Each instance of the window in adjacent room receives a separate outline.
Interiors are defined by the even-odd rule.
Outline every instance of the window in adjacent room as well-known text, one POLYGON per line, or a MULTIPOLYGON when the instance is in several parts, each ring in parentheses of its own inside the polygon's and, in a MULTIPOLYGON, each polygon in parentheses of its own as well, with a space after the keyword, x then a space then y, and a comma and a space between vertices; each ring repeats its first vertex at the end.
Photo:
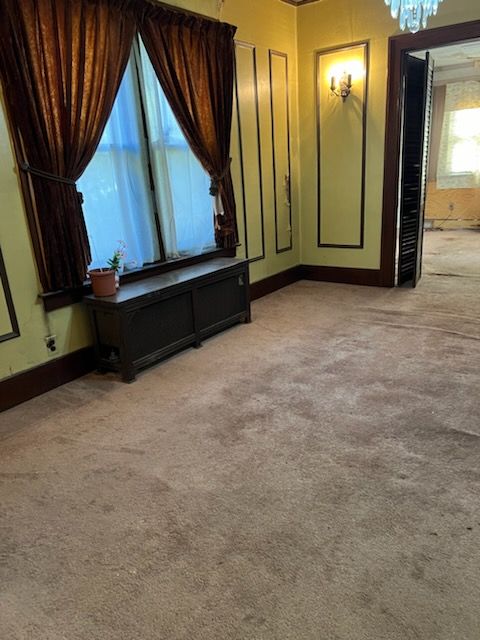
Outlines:
POLYGON ((448 84, 446 90, 445 107, 438 160, 437 183, 437 188, 472 188, 480 186, 480 82, 475 81, 448 84))
POLYGON ((450 145, 450 149, 449 168, 451 173, 480 173, 480 108, 470 108, 451 112, 449 125, 450 145))
POLYGON ((143 45, 137 43, 131 56, 111 114, 98 148, 89 166, 78 182, 78 188, 84 195, 83 209, 92 253, 92 266, 104 266, 120 239, 127 244, 127 262, 138 267, 160 260, 198 254, 215 248, 212 207, 212 200, 209 191, 210 179, 190 149, 168 104, 143 45))

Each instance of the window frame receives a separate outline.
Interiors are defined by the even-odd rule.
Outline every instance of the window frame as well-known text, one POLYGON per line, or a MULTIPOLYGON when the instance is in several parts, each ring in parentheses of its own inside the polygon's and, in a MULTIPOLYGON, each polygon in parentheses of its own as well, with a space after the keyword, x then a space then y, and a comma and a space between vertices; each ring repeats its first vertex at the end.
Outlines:
MULTIPOLYGON (((477 173, 474 169, 458 171, 454 171, 452 167, 453 163, 453 158, 455 147, 469 140, 469 134, 464 135, 452 134, 453 141, 449 147, 449 154, 448 158, 449 166, 448 176, 455 177, 469 177, 477 173)), ((457 109, 452 112, 454 118, 461 117, 461 113, 466 109, 457 109)), ((477 116, 480 116, 480 106, 471 108, 473 110, 478 112, 477 116)), ((473 136, 473 137, 480 140, 480 133, 473 136)))
MULTIPOLYGON (((160 215, 158 209, 156 197, 148 130, 144 100, 140 78, 138 49, 140 45, 138 33, 133 40, 132 50, 134 62, 135 81, 138 85, 141 122, 146 144, 147 165, 146 167, 152 201, 155 224, 159 246, 160 256, 159 260, 119 274, 120 284, 142 280, 151 277, 176 269, 186 267, 219 257, 236 257, 236 248, 227 249, 217 248, 197 254, 188 255, 177 258, 167 258, 161 228, 160 215)), ((43 304, 44 310, 48 312, 76 303, 81 302, 84 296, 90 294, 92 290, 90 282, 87 278, 81 287, 50 292, 38 293, 39 297, 43 304)), ((184 146, 177 144, 169 144, 173 147, 184 146)))

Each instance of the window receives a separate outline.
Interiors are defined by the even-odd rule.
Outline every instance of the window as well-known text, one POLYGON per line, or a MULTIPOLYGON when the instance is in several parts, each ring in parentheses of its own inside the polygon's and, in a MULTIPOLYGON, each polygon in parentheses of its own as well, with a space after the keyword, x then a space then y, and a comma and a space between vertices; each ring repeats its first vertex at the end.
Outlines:
POLYGON ((455 111, 450 113, 449 134, 450 157, 449 168, 451 173, 476 173, 480 172, 480 108, 472 108, 455 111))
POLYGON ((143 45, 138 42, 134 47, 111 114, 98 148, 91 162, 78 182, 78 188, 84 195, 83 209, 92 252, 92 267, 104 266, 116 247, 118 239, 127 244, 126 264, 132 268, 160 260, 196 254, 215 248, 212 206, 208 176, 190 149, 168 104, 143 45))
POLYGON ((438 159, 437 178, 437 188, 442 189, 474 188, 480 186, 480 81, 466 81, 447 84, 445 91, 445 104, 438 159))

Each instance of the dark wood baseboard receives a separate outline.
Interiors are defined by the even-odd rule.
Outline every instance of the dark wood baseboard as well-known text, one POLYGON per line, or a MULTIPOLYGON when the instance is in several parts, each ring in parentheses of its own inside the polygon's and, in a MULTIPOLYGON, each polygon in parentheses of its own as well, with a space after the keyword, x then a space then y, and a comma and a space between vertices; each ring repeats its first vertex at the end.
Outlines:
MULTIPOLYGON (((95 369, 94 351, 92 347, 87 347, 0 381, 0 412, 8 409, 86 374, 95 369)), ((252 301, 303 279, 308 280, 372 286, 382 286, 379 270, 358 269, 307 265, 298 265, 251 284, 250 288, 252 301)))
POLYGON ((370 286, 382 286, 381 270, 355 268, 335 267, 329 266, 301 265, 301 278, 308 280, 348 284, 370 286))
POLYGON ((76 351, 0 381, 0 411, 3 411, 73 380, 92 371, 95 367, 93 347, 86 347, 76 351))
POLYGON ((310 265, 298 265, 291 268, 251 284, 251 299, 254 300, 264 296, 286 286, 303 279, 308 280, 370 286, 385 286, 380 276, 380 270, 334 267, 310 265))
POLYGON ((255 300, 293 283, 301 279, 301 266, 297 265, 286 270, 268 277, 259 281, 250 284, 250 288, 251 300, 255 300))

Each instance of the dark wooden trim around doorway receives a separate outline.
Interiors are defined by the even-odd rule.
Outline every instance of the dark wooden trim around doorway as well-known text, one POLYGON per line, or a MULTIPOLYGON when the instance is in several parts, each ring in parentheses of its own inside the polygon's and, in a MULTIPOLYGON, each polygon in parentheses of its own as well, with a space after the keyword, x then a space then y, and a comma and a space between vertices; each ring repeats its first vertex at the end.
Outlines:
POLYGON ((389 38, 389 45, 385 153, 382 228, 381 259, 381 285, 386 286, 394 286, 395 280, 395 260, 399 179, 399 166, 401 127, 403 59, 407 51, 428 49, 432 48, 480 38, 480 20, 421 31, 415 34, 404 34, 389 38))

